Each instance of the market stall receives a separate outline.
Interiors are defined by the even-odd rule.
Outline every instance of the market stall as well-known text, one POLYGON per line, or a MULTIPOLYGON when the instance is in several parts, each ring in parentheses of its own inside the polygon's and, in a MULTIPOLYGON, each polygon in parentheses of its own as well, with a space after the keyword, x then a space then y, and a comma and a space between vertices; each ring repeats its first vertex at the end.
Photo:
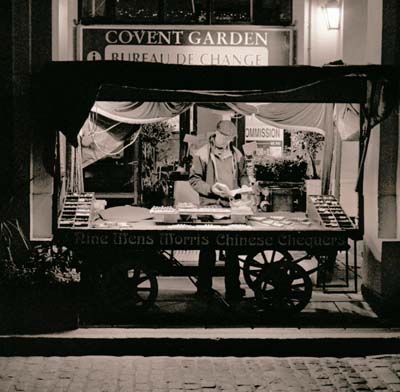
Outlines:
MULTIPOLYGON (((232 250, 242 258, 245 280, 263 308, 290 312, 302 310, 311 298, 312 284, 309 275, 317 269, 323 271, 338 251, 347 251, 349 239, 356 240, 362 236, 362 169, 371 128, 390 112, 394 92, 390 89, 396 85, 393 69, 375 66, 359 67, 268 67, 256 69, 237 70, 208 67, 190 67, 104 63, 94 64, 58 64, 45 70, 44 90, 49 98, 56 92, 49 81, 59 72, 66 71, 63 76, 73 84, 63 88, 62 99, 72 103, 71 111, 58 117, 50 103, 48 114, 53 120, 50 128, 66 132, 70 140, 75 144, 77 134, 95 101, 153 102, 158 103, 176 102, 181 104, 180 110, 192 103, 223 103, 243 112, 254 110, 242 102, 296 102, 296 107, 269 105, 255 114, 275 125, 284 117, 286 127, 295 126, 308 110, 311 114, 304 126, 325 128, 325 152, 331 148, 333 102, 357 103, 361 106, 360 142, 363 153, 360 163, 360 176, 358 185, 360 214, 357 227, 341 208, 340 204, 329 192, 327 176, 323 177, 322 196, 308 195, 306 211, 263 212, 256 208, 257 204, 243 208, 232 203, 228 208, 219 209, 189 204, 178 204, 171 206, 155 206, 149 211, 134 206, 123 211, 121 218, 104 219, 93 193, 72 193, 64 195, 61 209, 56 217, 57 239, 73 249, 92 265, 101 260, 111 263, 118 260, 126 264, 125 275, 141 305, 153 302, 157 294, 156 274, 196 275, 196 271, 183 269, 170 252, 177 249, 207 249, 232 250), (78 94, 73 87, 78 85, 70 73, 79 68, 81 82, 85 79, 87 90, 78 94), (315 269, 306 271, 300 261, 315 256, 319 263, 315 269), (384 96, 386 104, 383 111, 378 110, 384 96), (218 216, 218 220, 205 220, 201 217, 218 216), (302 251, 300 258, 294 251, 302 251), (318 107, 313 103, 325 103, 318 107)), ((322 169, 326 173, 330 171, 329 156, 322 169)), ((166 112, 171 113, 171 104, 166 112)))

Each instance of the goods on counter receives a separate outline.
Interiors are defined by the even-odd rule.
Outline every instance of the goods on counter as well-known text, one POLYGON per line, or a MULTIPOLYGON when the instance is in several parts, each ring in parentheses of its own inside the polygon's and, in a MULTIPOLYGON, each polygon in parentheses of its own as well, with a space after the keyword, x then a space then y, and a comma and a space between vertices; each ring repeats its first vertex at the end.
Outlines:
POLYGON ((82 228, 89 227, 91 222, 94 200, 94 193, 70 193, 66 195, 64 203, 61 214, 58 221, 58 228, 75 228, 79 227, 82 228))
POLYGON ((279 221, 282 221, 286 218, 283 216, 270 216, 271 219, 279 221))
POLYGON ((168 214, 176 214, 179 212, 174 207, 168 206, 153 206, 150 210, 150 214, 163 214, 161 215, 168 214))
POLYGON ((275 221, 271 219, 266 219, 261 222, 262 224, 274 227, 283 227, 288 225, 288 224, 281 222, 275 221))
POLYGON ((190 225, 186 224, 176 224, 174 225, 166 226, 167 229, 188 230, 208 230, 212 231, 227 230, 237 231, 244 230, 250 230, 254 229, 250 226, 245 224, 231 224, 227 225, 209 224, 190 225))
POLYGON ((174 223, 178 222, 179 214, 178 210, 173 207, 169 206, 153 206, 150 210, 150 214, 154 214, 157 218, 163 222, 168 223, 174 223))
POLYGON ((312 221, 311 223, 307 218, 300 217, 282 216, 271 215, 267 217, 266 216, 254 217, 251 219, 257 218, 256 221, 265 225, 275 227, 284 227, 289 226, 295 224, 299 225, 308 226, 312 225, 312 221))
POLYGON ((194 216, 211 216, 215 219, 219 219, 231 217, 234 224, 235 223, 246 223, 246 217, 253 214, 253 210, 249 207, 245 205, 232 208, 228 208, 217 206, 210 206, 198 207, 189 203, 185 203, 182 207, 180 203, 176 208, 167 206, 156 206, 151 208, 150 213, 156 216, 167 223, 177 223, 180 215, 185 216, 189 215, 194 216))
POLYGON ((105 221, 101 219, 98 219, 92 223, 92 228, 97 229, 133 229, 137 227, 137 222, 125 222, 109 221, 105 221))
POLYGON ((179 202, 181 203, 177 203, 175 207, 177 209, 192 209, 197 208, 197 205, 193 204, 195 203, 185 202, 179 202))
POLYGON ((344 211, 334 196, 330 195, 310 195, 307 199, 307 214, 310 219, 315 221, 327 228, 347 230, 355 228, 354 224, 344 211))
POLYGON ((308 218, 306 217, 296 217, 292 219, 294 220, 292 221, 301 222, 309 222, 308 218))
POLYGON ((249 220, 258 222, 264 220, 265 218, 264 216, 260 216, 257 215, 249 217, 249 220))
POLYGON ((179 208, 178 210, 180 214, 191 215, 218 215, 220 214, 229 216, 231 213, 231 209, 217 206, 204 206, 206 207, 185 208, 181 209, 179 208))
POLYGON ((312 222, 308 221, 300 221, 299 223, 302 225, 307 226, 311 226, 312 224, 312 222))

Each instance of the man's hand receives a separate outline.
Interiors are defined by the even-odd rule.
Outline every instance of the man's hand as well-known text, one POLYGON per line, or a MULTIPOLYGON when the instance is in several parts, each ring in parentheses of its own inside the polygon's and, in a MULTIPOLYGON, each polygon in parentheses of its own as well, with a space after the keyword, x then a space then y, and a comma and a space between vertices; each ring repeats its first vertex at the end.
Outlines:
POLYGON ((212 192, 218 196, 228 198, 230 195, 230 190, 228 186, 224 184, 220 183, 215 183, 211 188, 212 192))

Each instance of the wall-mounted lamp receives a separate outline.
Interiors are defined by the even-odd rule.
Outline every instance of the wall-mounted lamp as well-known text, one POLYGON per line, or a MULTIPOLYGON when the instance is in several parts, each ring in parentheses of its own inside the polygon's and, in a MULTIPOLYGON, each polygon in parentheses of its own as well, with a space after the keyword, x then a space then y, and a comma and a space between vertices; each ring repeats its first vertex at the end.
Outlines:
POLYGON ((326 0, 322 6, 323 12, 324 12, 327 23, 328 29, 331 30, 337 30, 340 28, 341 14, 340 0, 326 0))

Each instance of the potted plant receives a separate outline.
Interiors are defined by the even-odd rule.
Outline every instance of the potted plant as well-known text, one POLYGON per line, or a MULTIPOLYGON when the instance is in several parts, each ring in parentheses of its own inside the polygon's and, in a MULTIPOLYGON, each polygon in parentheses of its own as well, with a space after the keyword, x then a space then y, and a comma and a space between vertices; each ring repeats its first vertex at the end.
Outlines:
POLYGON ((307 162, 302 159, 279 158, 269 157, 263 157, 265 156, 258 158, 257 157, 254 163, 256 180, 270 182, 305 182, 307 167, 307 162))
POLYGON ((64 247, 48 243, 41 244, 31 248, 25 239, 17 221, 6 220, 2 219, 0 225, 0 333, 25 333, 46 332, 73 329, 78 328, 77 286, 81 277, 71 265, 72 261, 71 252, 64 247), (25 252, 17 252, 24 256, 15 255, 17 246, 23 245, 25 252))

